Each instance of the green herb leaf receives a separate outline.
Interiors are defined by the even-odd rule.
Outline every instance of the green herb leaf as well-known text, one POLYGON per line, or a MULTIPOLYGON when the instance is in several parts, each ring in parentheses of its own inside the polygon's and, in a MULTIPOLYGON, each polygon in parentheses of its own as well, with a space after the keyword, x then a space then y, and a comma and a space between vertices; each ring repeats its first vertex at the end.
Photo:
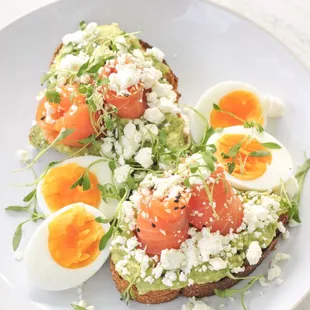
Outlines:
POLYGON ((162 129, 159 134, 159 142, 161 145, 165 145, 166 143, 167 136, 167 132, 163 129, 162 129))
POLYGON ((49 80, 51 76, 53 76, 54 73, 53 72, 49 72, 45 74, 41 77, 40 82, 42 86, 46 81, 47 81, 49 80))
POLYGON ((217 104, 213 104, 213 109, 217 111, 221 111, 221 109, 217 104))
POLYGON ((210 156, 210 155, 206 153, 202 153, 202 157, 206 164, 208 168, 211 172, 214 171, 215 166, 214 163, 212 156, 210 156))
POLYGON ((87 25, 85 21, 81 21, 79 24, 80 30, 82 30, 82 31, 86 29, 87 25))
POLYGON ((115 161, 109 161, 109 163, 108 164, 111 171, 112 172, 114 172, 116 168, 116 164, 115 161))
POLYGON ((23 198, 23 200, 24 202, 28 202, 32 200, 34 197, 36 193, 36 189, 35 189, 32 191, 23 198))
POLYGON ((80 67, 78 73, 77 71, 77 76, 79 77, 83 75, 86 71, 88 67, 89 64, 89 60, 80 67))
POLYGON ((300 223, 301 223, 301 220, 299 216, 299 209, 298 204, 294 201, 292 201, 291 204, 290 208, 288 214, 289 212, 289 218, 294 220, 295 222, 300 223))
POLYGON ((184 185, 188 188, 192 187, 191 186, 190 179, 190 177, 186 178, 184 181, 184 185))
POLYGON ((281 149, 281 146, 279 144, 271 142, 266 142, 261 144, 263 145, 263 146, 269 149, 281 149))
POLYGON ((108 219, 100 217, 98 217, 94 219, 99 223, 101 223, 105 224, 110 223, 112 219, 108 219))
POLYGON ((74 310, 87 310, 87 308, 80 306, 79 305, 71 304, 71 306, 72 306, 74 310))
POLYGON ((9 207, 5 208, 6 211, 21 212, 28 212, 29 208, 29 206, 7 206, 9 207))
POLYGON ((100 241, 99 246, 99 250, 101 251, 105 248, 112 236, 114 232, 115 228, 114 226, 110 226, 109 230, 104 234, 100 241))
POLYGON ((104 65, 102 64, 104 63, 100 62, 96 64, 91 67, 87 70, 87 73, 97 73, 99 69, 104 65))
POLYGON ((110 131, 112 131, 114 127, 114 125, 113 121, 110 116, 106 114, 104 117, 104 121, 106 129, 110 131))
POLYGON ((110 79, 107 77, 103 79, 99 79, 97 83, 99 85, 97 86, 106 85, 110 83, 110 79))
POLYGON ((264 130, 264 129, 261 124, 257 123, 255 124, 255 128, 256 128, 258 132, 262 133, 264 130))
POLYGON ((46 94, 45 92, 46 99, 48 102, 58 104, 60 103, 60 99, 61 99, 60 93, 55 90, 51 89, 47 89, 46 94))
POLYGON ((70 189, 73 189, 77 187, 78 186, 82 186, 84 182, 84 173, 76 182, 71 185, 70 189))
POLYGON ((87 145, 87 144, 96 142, 96 135, 93 134, 87 138, 80 140, 79 139, 79 143, 84 144, 82 145, 87 145))
POLYGON ((231 157, 227 154, 222 152, 221 155, 223 159, 228 159, 231 157))
POLYGON ((17 227, 13 237, 13 249, 15 252, 18 248, 19 247, 22 236, 22 227, 25 222, 22 223, 17 226, 17 227))
POLYGON ((227 163, 228 170, 229 174, 232 174, 235 168, 235 164, 236 166, 235 162, 230 162, 232 163, 227 163))
POLYGON ((88 170, 85 174, 84 172, 83 185, 83 191, 89 190, 91 186, 90 179, 89 180, 89 175, 88 170))
POLYGON ((136 185, 131 175, 131 173, 129 173, 127 177, 127 184, 130 190, 132 190, 136 188, 136 185))
POLYGON ((236 144, 230 148, 229 152, 228 153, 229 157, 235 157, 238 153, 239 152, 242 145, 242 143, 238 143, 236 144))
POLYGON ((269 151, 260 150, 256 151, 250 152, 248 156, 251 157, 265 157, 270 155, 270 152, 269 151))

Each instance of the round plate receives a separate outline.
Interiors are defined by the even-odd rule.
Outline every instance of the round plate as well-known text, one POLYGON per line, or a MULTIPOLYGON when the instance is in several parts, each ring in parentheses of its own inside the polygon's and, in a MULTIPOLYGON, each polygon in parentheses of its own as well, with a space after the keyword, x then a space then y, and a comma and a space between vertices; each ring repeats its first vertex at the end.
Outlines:
MULTIPOLYGON (((63 35, 76 30, 80 21, 85 20, 105 24, 116 22, 128 32, 141 30, 141 38, 164 51, 168 62, 180 80, 181 103, 194 105, 205 89, 215 83, 225 80, 239 80, 252 84, 262 91, 280 96, 287 103, 287 112, 284 118, 269 123, 268 131, 282 141, 292 154, 295 163, 302 163, 305 150, 310 155, 310 145, 308 141, 310 130, 310 75, 282 45, 273 38, 249 22, 201 0, 166 0, 146 1, 141 0, 123 1, 119 0, 101 1, 67 0, 47 6, 15 22, 0 33, 1 85, 1 115, 0 130, 2 144, 1 153, 1 203, 3 207, 19 204, 29 188, 12 187, 8 185, 30 182, 33 177, 31 172, 12 173, 20 165, 15 154, 18 149, 27 149, 28 134, 36 107, 35 97, 40 87, 40 76, 47 68, 54 50, 60 42, 63 35)), ((301 215, 303 223, 300 227, 291 229, 291 238, 277 246, 277 250, 291 254, 291 259, 281 265, 285 282, 281 287, 272 286, 265 288, 255 285, 251 294, 245 296, 248 309, 255 310, 265 308, 268 304, 268 309, 279 310, 291 309, 309 290, 310 284, 306 274, 310 274, 310 250, 308 246, 310 231, 310 191, 304 191, 301 207, 301 215)), ((15 261, 11 244, 13 234, 19 222, 25 218, 22 214, 13 215, 2 212, 0 219, 0 242, 1 246, 0 265, 0 309, 46 309, 50 310, 71 309, 70 303, 78 298, 76 290, 54 293, 40 291, 28 285, 23 263, 15 261)), ((121 302, 110 275, 108 263, 84 286, 84 298, 96 306, 96 309, 127 309, 126 303, 121 302)), ((180 309, 186 299, 182 297, 168 304, 151 306, 147 309, 180 309)), ((215 296, 209 299, 212 305, 226 303, 226 309, 241 309, 240 301, 220 300, 215 296)), ((37 225, 30 223, 23 228, 22 251, 37 225)), ((49 161, 57 159, 60 155, 52 152, 41 160, 35 168, 39 173, 49 161)), ((130 308, 143 310, 146 306, 131 301, 130 308)), ((269 262, 264 262, 257 272, 266 272, 269 262)), ((305 189, 310 185, 307 181, 305 189)))

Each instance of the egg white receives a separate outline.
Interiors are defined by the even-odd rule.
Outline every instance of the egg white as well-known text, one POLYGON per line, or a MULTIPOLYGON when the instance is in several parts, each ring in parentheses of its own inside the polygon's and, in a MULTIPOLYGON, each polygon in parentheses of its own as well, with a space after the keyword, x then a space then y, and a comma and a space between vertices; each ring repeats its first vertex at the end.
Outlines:
MULTIPOLYGON (((224 81, 213 86, 205 91, 196 104, 195 109, 203 115, 207 120, 210 124, 210 116, 213 109, 213 104, 218 104, 221 98, 234 91, 242 90, 250 92, 256 96, 261 107, 263 114, 263 127, 266 128, 267 124, 267 119, 264 107, 264 103, 263 96, 256 88, 248 84, 238 81, 224 81)), ((191 133, 193 138, 196 143, 198 143, 202 140, 204 133, 206 129, 206 123, 202 119, 196 112, 191 110, 190 113, 191 133)))
POLYGON ((239 134, 250 135, 255 138, 261 143, 270 142, 276 143, 281 146, 281 149, 268 149, 272 155, 272 160, 271 164, 267 166, 266 172, 261 176, 256 179, 252 180, 241 180, 233 176, 227 172, 226 173, 227 180, 231 183, 234 188, 241 190, 252 190, 263 191, 270 190, 274 191, 281 186, 282 182, 284 183, 291 177, 293 168, 293 164, 292 159, 287 149, 283 146, 284 145, 271 135, 266 132, 259 133, 259 132, 253 129, 249 128, 245 128, 242 126, 233 126, 231 127, 224 128, 222 132, 216 133, 210 137, 208 144, 214 144, 225 134, 239 134))
MULTIPOLYGON (((112 177, 112 173, 108 165, 108 161, 103 161, 96 164, 90 168, 90 172, 91 172, 97 177, 99 184, 103 185, 107 183, 111 183, 112 177)), ((103 159, 102 157, 94 156, 81 156, 79 157, 71 158, 64 161, 52 167, 49 171, 52 171, 54 168, 66 165, 71 163, 75 163, 81 167, 86 168, 92 163, 99 159, 103 159)), ((38 204, 44 215, 48 216, 53 212, 49 208, 46 201, 44 196, 42 193, 42 186, 44 182, 44 178, 42 178, 38 184, 37 188, 36 193, 38 204)), ((100 204, 99 208, 103 213, 105 217, 110 218, 114 215, 117 205, 117 200, 113 199, 107 199, 107 203, 102 200, 100 204)))
MULTIPOLYGON (((57 217, 61 214, 71 209, 75 206, 82 206, 96 218, 103 215, 97 208, 81 203, 76 203, 63 208, 54 213, 40 225, 31 239, 25 251, 24 259, 29 279, 35 286, 41 289, 51 291, 60 291, 72 288, 83 283, 95 274, 102 266, 109 256, 109 243, 99 255, 94 262, 84 267, 76 269, 71 269, 65 268, 56 263, 49 252, 48 243, 49 230, 48 229, 49 224, 57 217)), ((110 226, 109 224, 101 224, 106 234, 110 226)))

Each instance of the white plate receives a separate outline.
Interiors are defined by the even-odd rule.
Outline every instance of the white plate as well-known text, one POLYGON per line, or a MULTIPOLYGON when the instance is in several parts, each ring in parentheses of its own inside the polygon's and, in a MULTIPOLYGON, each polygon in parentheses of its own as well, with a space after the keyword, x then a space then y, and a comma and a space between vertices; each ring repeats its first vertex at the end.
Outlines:
MULTIPOLYGON (((248 22, 201 0, 147 1, 139 0, 123 1, 119 0, 101 1, 69 0, 55 3, 39 10, 15 22, 0 33, 0 41, 1 120, 0 124, 1 144, 1 203, 3 207, 20 202, 27 189, 10 187, 7 184, 28 182, 31 178, 31 173, 12 174, 12 170, 19 166, 15 150, 27 148, 27 136, 34 114, 36 105, 35 96, 40 87, 39 80, 43 71, 47 69, 52 53, 64 34, 75 30, 81 20, 94 21, 104 24, 116 21, 127 31, 142 30, 141 37, 164 51, 168 61, 180 79, 180 88, 183 103, 194 105, 199 97, 206 88, 219 81, 236 79, 252 84, 263 91, 278 95, 286 101, 287 113, 283 119, 269 122, 268 130, 287 146, 297 164, 303 160, 303 151, 310 151, 309 137, 310 129, 310 75, 282 45, 260 29, 248 22)), ((292 257, 290 261, 282 264, 285 283, 280 287, 261 288, 258 284, 252 289, 253 293, 246 296, 248 307, 253 310, 264 309, 282 310, 291 309, 309 291, 310 257, 309 237, 310 233, 310 191, 305 191, 301 207, 302 226, 291 230, 291 238, 277 246, 278 250, 290 253, 292 257)), ((1 211, 0 222, 0 309, 8 310, 21 308, 18 304, 22 304, 22 309, 43 309, 53 310, 70 309, 70 302, 77 299, 77 292, 73 290, 57 293, 42 292, 30 287, 25 276, 23 263, 14 261, 11 243, 13 232, 23 216, 10 216, 1 211)), ((96 306, 96 309, 127 309, 126 305, 122 303, 111 279, 108 266, 106 264, 103 269, 85 285, 84 297, 96 306)), ((148 309, 180 309, 186 298, 179 298, 175 301, 164 305, 149 306, 148 309)), ((211 304, 215 305, 223 302, 227 305, 226 309, 241 309, 239 301, 225 301, 210 297, 211 304)), ((31 224, 25 227, 21 249, 25 248, 27 240, 36 227, 31 224)), ((37 172, 52 159, 59 158, 59 154, 51 153, 36 166, 37 172)), ((143 310, 147 306, 131 302, 130 308, 143 310)), ((268 267, 266 261, 257 272, 265 272, 268 267)), ((305 188, 310 185, 307 181, 305 188)))

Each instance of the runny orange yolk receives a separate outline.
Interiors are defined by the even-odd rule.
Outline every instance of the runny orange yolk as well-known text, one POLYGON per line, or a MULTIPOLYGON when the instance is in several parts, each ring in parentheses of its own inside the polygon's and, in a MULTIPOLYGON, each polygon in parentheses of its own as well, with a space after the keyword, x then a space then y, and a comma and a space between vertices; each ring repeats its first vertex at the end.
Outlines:
MULTIPOLYGON (((222 97, 218 104, 222 111, 223 110, 232 113, 238 117, 245 121, 253 121, 257 122, 262 125, 264 121, 262 109, 258 99, 253 93, 247 91, 241 90, 237 90, 239 91, 234 91, 222 97)), ((232 116, 222 112, 214 110, 212 110, 210 117, 210 125, 214 128, 223 128, 231 126, 242 125, 244 122, 241 121, 232 116)))
POLYGON ((94 216, 88 212, 87 212, 85 208, 81 206, 75 206, 56 217, 48 226, 49 231, 48 242, 49 251, 54 261, 64 268, 75 269, 84 267, 92 263, 100 255, 99 244, 100 240, 104 234, 104 231, 101 225, 96 221, 94 216))
POLYGON ((227 164, 235 161, 235 167, 232 173, 232 175, 239 179, 244 180, 252 180, 256 179, 264 174, 266 170, 268 165, 272 162, 272 157, 271 152, 268 156, 259 157, 249 156, 250 153, 256 151, 264 151, 268 152, 268 149, 266 148, 259 142, 254 138, 241 134, 224 134, 216 143, 217 150, 215 154, 219 162, 223 164, 228 171, 227 164), (235 159, 231 158, 223 158, 223 154, 228 154, 232 147, 240 143, 241 143, 240 151, 236 154, 235 159))
POLYGON ((52 168, 43 179, 42 194, 49 209, 54 212, 70 204, 78 202, 82 202, 98 209, 101 201, 101 193, 97 186, 98 182, 97 177, 93 173, 89 172, 90 189, 84 191, 82 187, 78 186, 72 189, 71 187, 81 176, 85 172, 85 168, 79 166, 75 163, 70 163, 65 165, 52 168))

